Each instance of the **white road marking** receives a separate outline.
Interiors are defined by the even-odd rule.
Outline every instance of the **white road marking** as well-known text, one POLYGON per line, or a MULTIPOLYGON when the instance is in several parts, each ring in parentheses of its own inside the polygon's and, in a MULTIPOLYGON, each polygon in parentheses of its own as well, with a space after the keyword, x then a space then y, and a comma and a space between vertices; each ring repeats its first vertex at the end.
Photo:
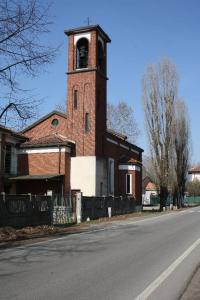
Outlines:
POLYGON ((189 256, 192 251, 200 245, 200 238, 199 238, 178 258, 158 277, 140 294, 133 300, 146 300, 159 286, 178 266, 182 263, 185 258, 189 256))

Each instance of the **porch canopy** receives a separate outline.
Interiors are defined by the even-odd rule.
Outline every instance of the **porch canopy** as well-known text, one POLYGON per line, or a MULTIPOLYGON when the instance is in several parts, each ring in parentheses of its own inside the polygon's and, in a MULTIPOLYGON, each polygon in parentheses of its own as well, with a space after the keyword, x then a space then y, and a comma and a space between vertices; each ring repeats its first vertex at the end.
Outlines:
POLYGON ((47 180, 54 179, 58 178, 59 180, 59 177, 63 176, 65 174, 36 174, 32 175, 23 175, 14 177, 10 177, 9 180, 20 181, 21 180, 47 180))

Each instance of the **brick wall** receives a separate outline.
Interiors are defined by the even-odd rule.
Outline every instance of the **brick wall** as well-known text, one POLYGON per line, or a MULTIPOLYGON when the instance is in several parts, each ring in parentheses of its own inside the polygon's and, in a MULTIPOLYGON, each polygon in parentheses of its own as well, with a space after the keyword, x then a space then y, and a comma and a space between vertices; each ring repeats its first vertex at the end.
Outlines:
POLYGON ((37 139, 51 134, 56 132, 64 135, 65 137, 68 131, 67 128, 67 116, 66 118, 56 114, 53 114, 48 118, 44 120, 43 120, 35 126, 31 128, 26 130, 24 133, 27 137, 37 139), (52 126, 51 123, 53 119, 58 119, 59 122, 57 126, 55 127, 52 126))
POLYGON ((70 139, 76 141, 76 156, 91 155, 95 155, 95 134, 96 136, 95 124, 96 120, 95 115, 95 72, 86 72, 84 73, 77 73, 68 75, 68 104, 67 108, 68 114, 68 124, 70 139), (74 90, 78 90, 78 98, 77 109, 74 108, 73 99, 74 90), (89 119, 89 128, 86 132, 85 127, 85 114, 88 113, 89 119))
MULTIPOLYGON (((137 205, 141 205, 142 197, 142 167, 140 167, 141 171, 123 171, 119 170, 119 164, 127 163, 133 161, 137 164, 141 166, 142 162, 142 156, 141 152, 137 153, 131 151, 114 144, 106 140, 105 136, 103 150, 105 157, 107 157, 114 158, 115 162, 115 194, 118 195, 122 195, 126 194, 126 174, 132 174, 132 190, 133 194, 136 199, 137 203, 137 205)), ((121 144, 127 147, 128 143, 125 141, 123 141, 114 136, 112 136, 108 134, 108 137, 112 139, 112 140, 121 144)))
POLYGON ((132 194, 136 200, 136 204, 139 205, 141 205, 142 201, 142 197, 141 186, 142 188, 141 182, 142 172, 140 171, 132 171, 118 170, 118 181, 119 185, 118 186, 118 190, 120 195, 125 195, 126 193, 126 174, 132 174, 132 194))
POLYGON ((70 189, 70 154, 65 152, 60 152, 62 153, 43 153, 23 154, 19 154, 18 157, 18 175, 22 175, 55 174, 64 174, 64 191, 65 193, 69 193, 70 189))
MULTIPOLYGON (((70 34, 68 41, 68 94, 67 99, 68 123, 68 129, 70 134, 70 138, 76 142, 76 156, 89 156, 102 155, 102 144, 103 136, 106 130, 106 80, 107 82, 106 73, 106 67, 103 75, 98 69, 97 64, 97 50, 98 32, 94 30, 90 32, 91 38, 89 45, 88 70, 76 70, 76 45, 74 45, 74 36, 70 34), (76 110, 74 107, 73 100, 74 90, 78 90, 78 106, 76 110), (85 113, 89 113, 89 131, 85 130, 85 113)), ((106 58, 106 41, 104 44, 105 56, 106 58)))
POLYGON ((43 153, 23 154, 19 154, 18 157, 18 170, 19 174, 28 174, 32 175, 37 174, 54 174, 65 173, 65 155, 70 159, 68 153, 62 153, 43 153))

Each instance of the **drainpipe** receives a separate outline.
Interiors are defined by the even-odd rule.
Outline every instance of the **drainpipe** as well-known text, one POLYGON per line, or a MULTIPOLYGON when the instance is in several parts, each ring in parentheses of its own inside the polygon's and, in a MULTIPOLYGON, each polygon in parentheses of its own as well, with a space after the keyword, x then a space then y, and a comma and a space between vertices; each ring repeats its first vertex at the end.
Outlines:
POLYGON ((61 168, 61 149, 59 144, 58 146, 59 151, 58 154, 58 174, 60 174, 61 168))
MULTIPOLYGON (((61 172, 61 148, 59 144, 58 146, 59 151, 58 154, 58 174, 62 173, 61 172)), ((58 180, 58 190, 60 193, 60 177, 58 180)), ((61 196, 62 194, 62 189, 61 191, 61 196)))

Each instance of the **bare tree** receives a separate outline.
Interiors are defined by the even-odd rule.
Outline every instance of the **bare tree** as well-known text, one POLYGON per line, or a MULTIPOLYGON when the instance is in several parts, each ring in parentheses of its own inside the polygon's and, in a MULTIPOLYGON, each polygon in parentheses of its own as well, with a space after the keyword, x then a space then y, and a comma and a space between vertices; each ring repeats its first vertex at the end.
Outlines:
POLYGON ((135 142, 139 134, 139 130, 137 124, 135 120, 133 108, 126 103, 126 102, 121 101, 116 105, 108 103, 107 108, 107 127, 122 134, 127 136, 128 140, 133 143, 135 142))
POLYGON ((62 112, 62 113, 66 113, 67 111, 67 103, 65 99, 64 101, 60 101, 62 102, 56 104, 55 107, 56 110, 62 112))
POLYGON ((174 157, 172 168, 174 167, 174 180, 173 184, 174 202, 180 208, 183 204, 183 200, 186 186, 187 174, 189 166, 189 162, 190 140, 190 134, 187 109, 185 103, 182 101, 176 101, 175 106, 174 124, 173 133, 174 157))
POLYGON ((170 177, 171 170, 170 166, 171 166, 173 143, 173 138, 172 131, 173 127, 174 103, 177 97, 177 81, 178 83, 176 68, 168 59, 164 59, 157 65, 149 65, 143 77, 142 86, 142 99, 146 122, 146 126, 149 140, 152 163, 157 183, 160 189, 160 207, 162 210, 165 205, 169 194, 169 190, 171 185, 171 175, 170 177))
POLYGON ((25 88, 21 89, 19 85, 19 78, 22 73, 28 76, 38 76, 39 71, 45 66, 53 61, 56 53, 56 49, 44 45, 41 40, 44 34, 48 33, 51 22, 48 13, 49 7, 42 6, 42 3, 37 0, 1 0, 0 5, 0 75, 1 93, 0 97, 1 101, 0 110, 0 122, 7 120, 7 116, 16 116, 24 121, 34 116, 35 112, 35 100, 23 95, 25 88))

